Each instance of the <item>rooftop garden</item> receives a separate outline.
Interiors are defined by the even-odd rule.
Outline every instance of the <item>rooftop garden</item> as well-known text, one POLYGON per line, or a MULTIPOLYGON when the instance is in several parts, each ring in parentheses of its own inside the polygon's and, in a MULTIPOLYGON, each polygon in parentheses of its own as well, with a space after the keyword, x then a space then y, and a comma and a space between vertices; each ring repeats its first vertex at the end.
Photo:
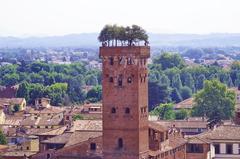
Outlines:
POLYGON ((144 45, 148 45, 148 36, 145 30, 139 26, 138 25, 134 25, 125 27, 116 25, 106 25, 101 31, 98 38, 99 41, 102 42, 102 46, 133 46, 138 45, 136 46, 144 45))

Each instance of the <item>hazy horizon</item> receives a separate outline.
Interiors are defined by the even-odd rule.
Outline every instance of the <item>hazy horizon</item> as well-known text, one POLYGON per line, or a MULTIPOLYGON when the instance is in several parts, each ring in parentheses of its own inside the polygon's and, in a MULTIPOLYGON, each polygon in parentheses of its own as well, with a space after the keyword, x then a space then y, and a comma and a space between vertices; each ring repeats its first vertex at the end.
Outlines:
POLYGON ((16 37, 26 37, 59 36, 71 34, 92 33, 98 33, 105 24, 116 24, 125 26, 127 25, 136 24, 142 26, 148 33, 165 34, 199 34, 232 33, 240 33, 240 23, 239 19, 240 11, 238 7, 240 5, 240 1, 236 0, 203 0, 199 1, 195 0, 167 0, 152 0, 147 2, 143 0, 134 0, 130 1, 124 0, 119 1, 104 0, 100 1, 96 0, 83 1, 79 0, 23 0, 19 1, 13 0, 0 0, 0 20, 1 18, 0 33, 1 37, 11 36, 16 37))

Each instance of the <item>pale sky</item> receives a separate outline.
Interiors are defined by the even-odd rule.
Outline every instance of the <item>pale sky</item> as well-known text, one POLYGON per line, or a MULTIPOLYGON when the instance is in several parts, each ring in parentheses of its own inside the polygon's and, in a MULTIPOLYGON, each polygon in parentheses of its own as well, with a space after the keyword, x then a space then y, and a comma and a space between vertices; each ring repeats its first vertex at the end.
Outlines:
POLYGON ((240 0, 0 0, 0 36, 35 36, 58 35, 62 35, 76 33, 84 33, 99 32, 105 24, 112 24, 127 25, 136 24, 141 26, 149 32, 156 33, 193 33, 197 34, 218 33, 240 33, 240 0))

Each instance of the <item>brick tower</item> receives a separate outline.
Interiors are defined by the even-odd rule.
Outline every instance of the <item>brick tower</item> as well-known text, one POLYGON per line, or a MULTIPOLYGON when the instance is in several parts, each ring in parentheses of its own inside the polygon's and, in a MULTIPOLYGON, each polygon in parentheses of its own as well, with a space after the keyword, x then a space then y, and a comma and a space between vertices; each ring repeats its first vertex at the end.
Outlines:
POLYGON ((148 98, 147 59, 150 55, 150 47, 146 46, 120 46, 118 47, 100 47, 100 57, 102 58, 103 68, 102 84, 103 88, 103 151, 104 159, 147 159, 149 146, 148 139, 148 98))

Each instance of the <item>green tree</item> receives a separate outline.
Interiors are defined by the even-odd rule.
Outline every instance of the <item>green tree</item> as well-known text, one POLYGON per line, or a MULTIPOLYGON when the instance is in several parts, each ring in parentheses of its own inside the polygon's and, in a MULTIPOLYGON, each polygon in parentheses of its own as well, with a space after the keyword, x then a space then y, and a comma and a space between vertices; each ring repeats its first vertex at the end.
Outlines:
POLYGON ((91 75, 87 75, 85 78, 86 84, 89 85, 94 85, 94 86, 98 85, 98 83, 97 76, 94 74, 89 74, 91 75))
POLYGON ((45 88, 42 84, 38 84, 38 83, 36 84, 29 84, 29 98, 28 103, 30 104, 34 104, 34 102, 36 98, 40 98, 44 97, 45 88))
POLYGON ((189 115, 189 114, 188 110, 184 109, 180 109, 179 111, 175 112, 175 119, 177 120, 181 120, 186 119, 189 115))
POLYGON ((179 91, 182 87, 182 83, 180 77, 180 75, 179 74, 175 74, 173 77, 172 82, 172 87, 178 89, 179 91))
POLYGON ((74 121, 79 120, 83 120, 84 118, 81 114, 77 114, 73 116, 73 119, 74 121))
POLYGON ((29 101, 29 90, 30 92, 29 83, 25 81, 24 82, 20 84, 18 89, 17 92, 17 97, 24 98, 27 100, 25 101, 29 101))
POLYGON ((153 59, 153 63, 156 64, 161 64, 163 70, 170 68, 176 67, 179 68, 183 68, 185 65, 185 63, 183 59, 179 54, 164 53, 159 56, 153 59))
POLYGON ((223 119, 228 119, 232 117, 234 112, 235 102, 235 96, 236 98, 235 92, 228 90, 225 84, 220 83, 218 80, 206 80, 204 84, 204 88, 195 95, 194 102, 196 103, 194 107, 193 114, 197 116, 205 116, 205 115, 210 119, 222 120, 223 119))
POLYGON ((169 86, 170 85, 170 81, 166 75, 164 74, 163 73, 160 77, 160 82, 161 84, 169 86))
POLYGON ((99 85, 98 85, 94 87, 87 92, 87 100, 91 102, 97 102, 101 100, 102 96, 102 87, 99 85))
POLYGON ((17 72, 17 65, 7 65, 0 67, 0 77, 2 77, 7 74, 13 74, 17 72))
POLYGON ((79 75, 80 76, 75 77, 70 79, 68 83, 68 88, 67 92, 72 102, 80 103, 84 102, 84 101, 86 97, 86 95, 82 88, 84 79, 83 78, 83 77, 79 75))
POLYGON ((44 79, 42 75, 41 77, 41 75, 36 73, 31 73, 33 74, 30 74, 31 83, 38 83, 43 84, 44 83, 44 79))
POLYGON ((171 103, 164 103, 166 104, 161 104, 158 106, 154 108, 155 109, 151 111, 151 114, 159 116, 160 119, 168 120, 173 119, 175 119, 175 116, 173 108, 173 104, 171 103))
POLYGON ((127 41, 129 46, 132 46, 134 42, 135 43, 139 43, 141 41, 145 41, 143 42, 148 43, 148 36, 145 30, 140 27, 141 26, 134 25, 125 27, 114 25, 105 25, 103 29, 101 31, 98 37, 98 40, 104 44, 106 42, 109 47, 112 40, 112 45, 114 45, 114 40, 115 42, 115 46, 117 46, 118 42, 119 41, 120 41, 122 45, 126 43, 124 42, 127 41))
POLYGON ((237 80, 237 74, 239 73, 240 69, 240 62, 238 61, 237 61, 233 62, 233 64, 231 66, 230 74, 232 81, 233 82, 236 87, 237 85, 235 81, 237 80))
POLYGON ((240 86, 240 73, 237 73, 236 75, 235 86, 238 86, 236 87, 240 86))
POLYGON ((15 73, 11 74, 8 74, 4 75, 2 81, 3 85, 10 86, 16 85, 18 83, 19 79, 19 75, 15 73))
POLYGON ((0 132, 0 144, 2 145, 6 145, 7 143, 7 139, 3 132, 2 131, 1 129, 0 132))
POLYGON ((181 80, 184 86, 186 86, 190 88, 192 92, 195 92, 194 80, 191 74, 187 72, 183 72, 181 75, 181 79, 183 80, 181 80))
POLYGON ((149 108, 150 110, 153 109, 153 108, 161 103, 165 103, 169 101, 170 90, 169 89, 167 85, 162 85, 158 83, 160 82, 154 81, 149 80, 148 93, 149 91, 148 95, 149 99, 149 108))
POLYGON ((203 88, 205 79, 206 79, 204 75, 202 73, 196 80, 195 85, 196 83, 196 89, 199 90, 203 88))
POLYGON ((192 95, 192 91, 189 87, 185 86, 181 88, 180 91, 181 96, 183 100, 190 98, 192 95))
POLYGON ((57 106, 63 105, 64 101, 64 97, 66 96, 67 87, 68 87, 67 83, 56 83, 52 85, 45 88, 45 93, 44 91, 45 96, 49 97, 51 100, 51 104, 57 106))
POLYGON ((179 92, 175 87, 172 91, 171 96, 170 94, 172 101, 173 101, 177 103, 181 102, 182 100, 182 98, 179 92))

